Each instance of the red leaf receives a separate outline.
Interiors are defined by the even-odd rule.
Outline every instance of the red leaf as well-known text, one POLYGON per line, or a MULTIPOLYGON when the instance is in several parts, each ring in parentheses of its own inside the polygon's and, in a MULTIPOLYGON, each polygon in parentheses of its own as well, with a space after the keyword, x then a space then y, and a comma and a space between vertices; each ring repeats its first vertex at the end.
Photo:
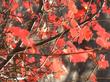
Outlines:
POLYGON ((105 56, 102 54, 100 54, 100 60, 98 61, 98 65, 100 69, 107 69, 105 68, 109 67, 109 63, 106 59, 105 61, 105 56))
POLYGON ((19 4, 17 2, 13 0, 12 3, 11 11, 13 12, 14 11, 19 7, 19 4))
POLYGON ((31 63, 35 62, 35 57, 32 57, 28 59, 28 62, 31 63))
POLYGON ((25 30, 27 29, 22 29, 19 27, 10 27, 8 28, 4 31, 10 32, 15 36, 23 38, 28 36, 29 35, 29 31, 25 30))
POLYGON ((88 54, 87 52, 86 54, 84 50, 79 50, 79 54, 73 54, 71 58, 70 56, 70 61, 72 61, 74 63, 82 62, 86 62, 86 61, 88 58, 88 54), (84 53, 80 53, 80 52, 84 52, 84 53))
POLYGON ((10 27, 4 30, 7 32, 11 32, 14 36, 20 36, 20 28, 18 27, 10 27))
POLYGON ((108 49, 110 48, 110 42, 107 42, 106 39, 102 38, 103 37, 99 37, 96 39, 96 43, 102 47, 108 49))
POLYGON ((57 17, 56 16, 54 13, 48 13, 48 18, 50 22, 55 22, 57 17))
POLYGON ((77 13, 78 11, 76 7, 75 2, 73 0, 69 0, 68 3, 68 9, 73 12, 70 14, 74 13, 77 13))
POLYGON ((83 40, 86 39, 84 40, 89 41, 92 37, 93 34, 89 27, 86 26, 81 29, 78 41, 79 44, 82 43, 83 40))
POLYGON ((30 5, 29 1, 23 1, 23 5, 25 8, 29 8, 30 6, 30 5))
POLYGON ((28 36, 29 35, 29 31, 25 29, 21 29, 20 32, 21 33, 19 37, 23 38, 28 36))
POLYGON ((91 74, 90 78, 88 79, 92 82, 97 82, 96 79, 96 75, 95 74, 91 74))
POLYGON ((63 38, 61 39, 62 38, 58 39, 56 43, 57 47, 62 48, 63 46, 64 48, 65 42, 63 38))
MULTIPOLYGON (((69 0, 68 3, 66 3, 68 7, 68 11, 69 10, 66 16, 66 17, 70 18, 74 18, 74 14, 78 12, 78 11, 76 7, 75 2, 73 0, 69 0)), ((66 2, 67 1, 63 0, 64 1, 66 2)))
POLYGON ((76 19, 78 19, 82 17, 84 14, 85 16, 85 11, 87 10, 84 9, 79 10, 77 13, 74 14, 74 15, 76 19))
POLYGON ((85 29, 84 36, 85 40, 88 41, 92 38, 93 34, 91 30, 87 27, 83 28, 85 29))
POLYGON ((105 31, 104 27, 103 29, 102 26, 98 23, 97 22, 93 28, 93 30, 103 32, 105 31))
POLYGON ((78 37, 78 33, 79 35, 78 30, 77 28, 72 28, 70 29, 70 33, 72 37, 73 38, 78 37))

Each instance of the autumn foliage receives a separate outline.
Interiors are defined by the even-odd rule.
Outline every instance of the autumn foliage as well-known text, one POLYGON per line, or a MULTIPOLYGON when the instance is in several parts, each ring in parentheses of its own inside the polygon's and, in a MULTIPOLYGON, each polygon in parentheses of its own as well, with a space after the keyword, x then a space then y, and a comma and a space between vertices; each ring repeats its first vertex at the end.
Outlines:
MULTIPOLYGON (((103 27, 101 25, 98 21, 98 17, 99 18, 101 13, 103 13, 110 14, 110 3, 108 6, 109 0, 1 0, 0 4, 2 4, 0 7, 0 62, 0 80, 5 82, 5 80, 12 79, 18 80, 22 82, 34 82, 38 81, 42 78, 51 74, 52 74, 54 78, 59 79, 62 75, 66 74, 65 68, 66 70, 66 68, 63 57, 66 57, 70 63, 77 64, 84 63, 88 63, 86 62, 91 61, 95 66, 91 73, 90 74, 89 73, 87 78, 85 78, 85 82, 89 80, 91 80, 91 82, 96 82, 97 78, 95 69, 100 70, 105 70, 110 67, 109 66, 109 62, 106 57, 106 53, 104 53, 110 51, 110 33, 103 27)), ((77 81, 80 81, 80 75, 79 78, 77 81)))

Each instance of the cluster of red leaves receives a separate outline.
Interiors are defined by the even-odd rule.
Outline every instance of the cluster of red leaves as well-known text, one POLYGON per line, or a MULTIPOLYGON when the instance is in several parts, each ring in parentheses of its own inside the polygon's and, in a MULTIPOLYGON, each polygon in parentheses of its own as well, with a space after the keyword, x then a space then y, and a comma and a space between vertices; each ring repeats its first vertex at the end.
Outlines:
POLYGON ((28 46, 33 46, 34 43, 32 39, 28 39, 29 33, 30 35, 29 31, 25 30, 27 29, 22 29, 19 27, 8 27, 10 28, 6 28, 5 31, 5 32, 9 32, 14 36, 20 38, 24 45, 30 47, 28 46))
POLYGON ((72 35, 73 40, 79 43, 80 44, 81 44, 83 40, 89 41, 92 37, 93 34, 89 27, 86 26, 81 29, 75 28, 70 29, 71 37, 72 35))
POLYGON ((108 49, 110 49, 110 41, 109 43, 110 37, 110 33, 106 32, 107 31, 103 28, 97 23, 93 28, 93 30, 95 30, 98 36, 97 40, 96 38, 96 43, 102 47, 108 49))
MULTIPOLYGON (((42 56, 42 58, 40 60, 41 65, 45 63, 44 67, 42 69, 40 69, 44 72, 46 73, 44 74, 52 73, 55 78, 60 78, 61 76, 61 75, 65 74, 65 71, 64 70, 62 61, 59 60, 61 59, 56 57, 51 59, 51 61, 47 60, 48 59, 44 56, 42 56), (45 64, 46 59, 47 61, 45 64), (46 72, 44 71, 48 71, 46 72)), ((49 57, 49 59, 50 59, 50 58, 49 57)))

